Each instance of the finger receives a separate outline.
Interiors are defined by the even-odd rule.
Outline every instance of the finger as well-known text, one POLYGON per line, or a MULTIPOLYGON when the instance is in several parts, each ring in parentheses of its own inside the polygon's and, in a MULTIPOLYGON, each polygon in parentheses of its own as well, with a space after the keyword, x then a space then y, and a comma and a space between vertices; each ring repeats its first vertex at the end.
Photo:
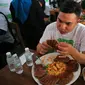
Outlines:
POLYGON ((68 44, 64 42, 61 42, 57 45, 60 46, 67 47, 68 44))
POLYGON ((42 48, 44 49, 48 49, 49 47, 47 43, 45 42, 42 43, 42 48))
POLYGON ((40 51, 40 55, 41 53, 42 55, 46 53, 48 51, 43 49, 40 51))
POLYGON ((57 46, 60 51, 66 51, 68 49, 66 47, 58 46, 57 46))
POLYGON ((53 47, 49 46, 47 43, 42 43, 42 48, 46 50, 47 50, 53 47))
POLYGON ((40 51, 40 54, 43 55, 46 53, 40 51))
POLYGON ((68 55, 68 52, 64 52, 59 50, 56 51, 62 55, 68 55))
POLYGON ((60 55, 57 57, 62 58, 66 58, 66 56, 64 55, 60 55))

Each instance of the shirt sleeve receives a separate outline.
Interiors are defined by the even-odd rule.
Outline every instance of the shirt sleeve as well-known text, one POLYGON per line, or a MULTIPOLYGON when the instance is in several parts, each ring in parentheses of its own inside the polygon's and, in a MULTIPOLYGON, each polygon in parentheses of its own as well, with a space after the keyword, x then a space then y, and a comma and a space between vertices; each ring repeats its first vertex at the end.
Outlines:
POLYGON ((80 48, 80 52, 85 51, 85 29, 82 33, 81 40, 80 48))
POLYGON ((54 23, 49 24, 46 28, 44 32, 42 38, 41 36, 40 43, 41 43, 49 39, 55 39, 55 34, 56 26, 56 22, 52 22, 54 23))
POLYGON ((48 27, 47 27, 44 32, 42 38, 41 36, 40 43, 41 43, 47 40, 48 39, 50 39, 50 34, 48 30, 48 27))
POLYGON ((5 15, 0 14, 0 29, 4 31, 5 31, 9 30, 7 29, 8 27, 7 26, 7 22, 4 16, 5 15))

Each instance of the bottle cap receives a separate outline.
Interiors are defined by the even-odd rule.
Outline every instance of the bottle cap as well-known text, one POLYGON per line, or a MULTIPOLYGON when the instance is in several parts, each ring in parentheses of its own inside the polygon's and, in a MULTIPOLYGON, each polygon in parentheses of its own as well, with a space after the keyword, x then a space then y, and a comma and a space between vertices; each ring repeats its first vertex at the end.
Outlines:
POLYGON ((17 56, 16 52, 15 55, 14 53, 12 57, 16 57, 17 56))
POLYGON ((29 48, 27 47, 26 46, 25 51, 29 51, 29 48))
POLYGON ((10 55, 11 57, 11 52, 8 52, 7 51, 6 56, 10 55))

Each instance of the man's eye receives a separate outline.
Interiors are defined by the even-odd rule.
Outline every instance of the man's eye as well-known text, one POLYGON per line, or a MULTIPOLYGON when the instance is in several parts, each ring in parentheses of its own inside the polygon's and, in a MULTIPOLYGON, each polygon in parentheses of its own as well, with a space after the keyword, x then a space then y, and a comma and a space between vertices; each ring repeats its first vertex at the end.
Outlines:
POLYGON ((70 25, 71 23, 70 22, 66 22, 66 25, 70 25))
POLYGON ((70 25, 72 23, 70 22, 64 22, 60 19, 58 17, 59 22, 61 23, 65 23, 66 25, 70 25))

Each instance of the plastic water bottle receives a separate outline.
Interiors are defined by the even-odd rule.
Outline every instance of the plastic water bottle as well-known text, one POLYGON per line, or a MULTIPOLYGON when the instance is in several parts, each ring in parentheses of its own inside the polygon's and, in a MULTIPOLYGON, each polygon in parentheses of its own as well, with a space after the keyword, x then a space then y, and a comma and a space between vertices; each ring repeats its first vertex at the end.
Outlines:
POLYGON ((21 74, 23 72, 23 68, 21 64, 21 62, 16 53, 13 55, 14 60, 15 68, 17 74, 21 74))
POLYGON ((15 72, 14 60, 11 54, 11 52, 8 52, 6 53, 8 66, 11 72, 15 72))
POLYGON ((28 66, 32 66, 33 65, 32 58, 32 54, 29 49, 28 47, 26 48, 25 49, 25 54, 26 62, 28 66))

